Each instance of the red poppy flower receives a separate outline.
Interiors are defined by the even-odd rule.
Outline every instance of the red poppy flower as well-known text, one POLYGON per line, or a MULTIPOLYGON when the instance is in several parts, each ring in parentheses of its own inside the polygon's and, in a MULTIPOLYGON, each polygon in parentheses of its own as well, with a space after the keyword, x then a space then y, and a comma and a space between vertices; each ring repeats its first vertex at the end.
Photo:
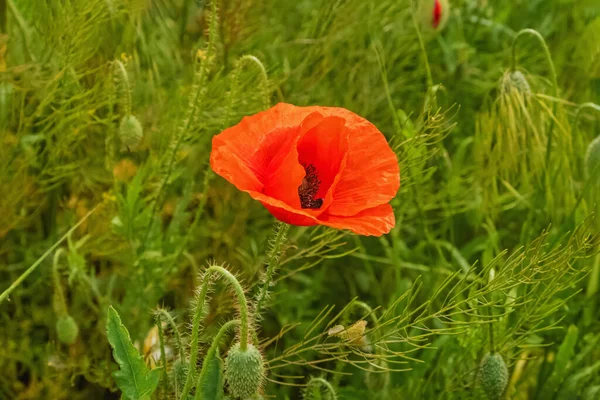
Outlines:
POLYGON ((214 137, 212 143, 211 166, 214 171, 263 204, 278 220, 294 225, 307 226, 320 224, 339 229, 348 229, 358 234, 379 236, 390 231, 396 223, 392 207, 388 203, 395 195, 400 186, 399 168, 396 156, 379 130, 365 119, 343 108, 321 107, 299 107, 282 102, 267 110, 243 119, 239 124, 229 128, 214 137))

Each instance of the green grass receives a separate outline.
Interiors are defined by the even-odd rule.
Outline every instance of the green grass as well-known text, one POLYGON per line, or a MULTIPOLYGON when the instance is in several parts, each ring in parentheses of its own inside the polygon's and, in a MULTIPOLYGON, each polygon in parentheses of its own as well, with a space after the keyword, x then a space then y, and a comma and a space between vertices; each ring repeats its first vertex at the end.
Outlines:
POLYGON ((181 398, 182 391, 216 393, 222 389, 223 362, 248 317, 251 343, 259 344, 267 373, 261 394, 267 399, 486 399, 479 363, 488 352, 499 352, 509 369, 504 399, 594 399, 600 397, 600 301, 598 296, 600 227, 597 217, 600 187, 585 151, 600 131, 600 6, 596 0, 453 0, 448 24, 438 33, 431 32, 408 0, 221 0, 217 7, 209 0, 0 0, 0 399, 102 399, 149 392, 153 399, 181 398), (212 136, 242 119, 282 101, 298 105, 342 106, 372 121, 384 134, 400 160, 401 189, 392 201, 397 223, 391 233, 378 239, 320 227, 288 227, 278 223, 261 205, 212 172, 208 164, 212 136), (56 320, 67 315, 72 316, 79 330, 72 345, 60 340, 56 320), (143 131, 120 129, 121 120, 132 115, 143 131), (247 315, 239 309, 243 296, 249 302, 247 315), (196 369, 182 367, 190 358, 197 360, 196 369))

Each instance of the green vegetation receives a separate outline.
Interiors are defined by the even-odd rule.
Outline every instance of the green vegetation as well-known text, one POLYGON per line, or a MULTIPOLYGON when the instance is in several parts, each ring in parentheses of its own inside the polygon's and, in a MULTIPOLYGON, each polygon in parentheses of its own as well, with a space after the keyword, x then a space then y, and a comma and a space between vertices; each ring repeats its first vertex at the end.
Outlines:
POLYGON ((600 397, 600 220, 594 216, 600 209, 600 6, 598 0, 443 0, 439 27, 427 25, 433 7, 424 0, 0 0, 0 399, 233 399, 236 394, 252 399, 596 399, 600 397), (261 205, 210 170, 211 137, 249 115, 279 103, 344 107, 370 120, 385 134, 401 165, 401 188, 391 203, 397 220, 392 232, 376 239, 322 227, 296 227, 280 223, 261 205))

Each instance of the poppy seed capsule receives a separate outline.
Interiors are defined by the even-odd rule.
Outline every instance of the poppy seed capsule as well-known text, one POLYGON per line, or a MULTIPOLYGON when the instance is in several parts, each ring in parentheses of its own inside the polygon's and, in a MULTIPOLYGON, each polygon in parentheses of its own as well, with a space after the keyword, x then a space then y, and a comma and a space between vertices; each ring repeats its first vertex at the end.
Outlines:
POLYGON ((56 323, 56 329, 59 341, 65 344, 70 345, 74 343, 77 338, 79 330, 77 324, 73 318, 69 315, 64 315, 59 317, 56 323))
POLYGON ((121 121, 119 129, 119 133, 122 146, 123 150, 127 149, 130 150, 135 150, 139 145, 143 137, 143 129, 138 119, 134 115, 124 116, 121 121))
POLYGON ((423 31, 429 33, 436 33, 442 30, 445 26, 448 20, 450 13, 450 5, 448 0, 421 0, 418 7, 418 15, 423 31))
POLYGON ((589 145, 586 153, 585 160, 585 172, 587 179, 591 179, 590 184, 595 187, 600 188, 600 136, 597 136, 589 145))
POLYGON ((260 351, 250 343, 246 350, 241 350, 239 342, 230 349, 225 362, 225 379, 229 388, 230 394, 235 398, 247 399, 256 394, 256 393, 263 383, 265 376, 264 362, 260 351))
POLYGON ((502 356, 498 353, 487 353, 482 360, 479 369, 479 380, 484 391, 490 400, 497 400, 501 399, 508 382, 508 370, 502 356))

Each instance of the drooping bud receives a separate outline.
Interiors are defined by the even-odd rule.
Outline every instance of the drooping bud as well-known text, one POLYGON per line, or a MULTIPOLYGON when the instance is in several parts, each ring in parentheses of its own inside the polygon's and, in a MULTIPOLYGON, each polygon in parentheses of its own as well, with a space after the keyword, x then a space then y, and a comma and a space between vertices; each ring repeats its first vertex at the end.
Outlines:
POLYGON ((56 329, 59 341, 65 344, 71 345, 76 341, 79 331, 78 326, 73 317, 67 314, 59 317, 56 323, 56 329))
POLYGON ((121 121, 119 129, 119 134, 123 150, 136 150, 143 138, 143 129, 138 119, 134 115, 124 116, 121 121))
POLYGON ((179 393, 183 387, 184 387, 189 368, 188 367, 188 363, 184 360, 178 359, 173 363, 170 375, 172 385, 176 390, 177 393, 179 393))
POLYGON ((528 96, 531 95, 531 88, 525 76, 521 71, 517 70, 511 71, 510 70, 505 73, 502 81, 503 89, 506 93, 510 93, 511 90, 515 90, 524 96, 528 96))
POLYGON ((242 351, 238 342, 230 349, 225 362, 225 378, 231 395, 235 398, 247 399, 256 394, 258 390, 262 385, 265 377, 265 369, 262 355, 258 349, 252 344, 248 344, 247 349, 242 351))
POLYGON ((502 356, 498 353, 488 353, 483 358, 480 364, 478 376, 481 385, 488 398, 491 400, 500 400, 506 389, 508 381, 508 370, 502 356))
POLYGON ((598 136, 589 144, 584 161, 586 178, 591 180, 589 184, 597 188, 600 188, 600 136, 598 136))
POLYGON ((442 30, 445 26, 448 20, 450 13, 450 5, 448 0, 420 0, 417 12, 423 32, 428 33, 436 33, 442 30))

